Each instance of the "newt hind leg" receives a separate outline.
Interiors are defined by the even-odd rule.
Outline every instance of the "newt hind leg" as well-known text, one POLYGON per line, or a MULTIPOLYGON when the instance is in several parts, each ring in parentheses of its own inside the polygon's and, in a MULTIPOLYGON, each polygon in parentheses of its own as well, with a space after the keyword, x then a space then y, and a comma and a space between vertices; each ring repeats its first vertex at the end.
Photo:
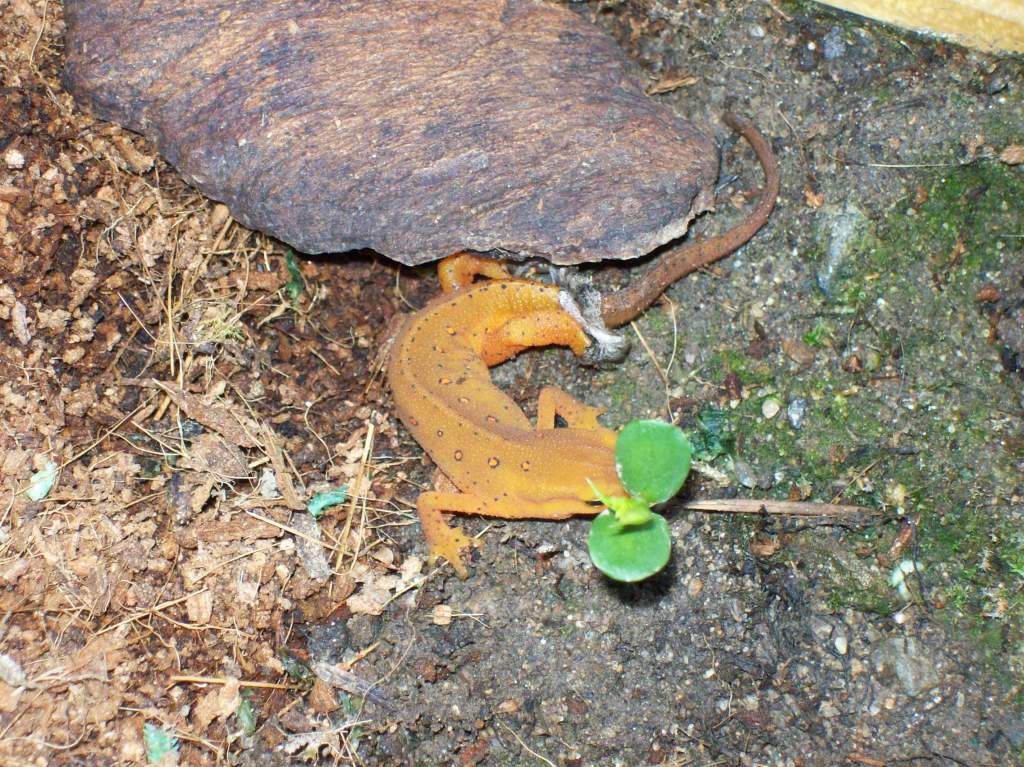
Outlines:
POLYGON ((603 428, 597 419, 606 409, 585 404, 566 392, 554 386, 544 386, 539 393, 537 404, 537 429, 551 429, 556 427, 555 416, 560 416, 565 420, 569 427, 584 429, 599 429, 603 428))
POLYGON ((465 252, 455 254, 444 259, 438 264, 438 275, 443 292, 448 293, 469 287, 477 276, 483 276, 492 279, 509 279, 513 276, 508 272, 503 262, 465 252))
POLYGON ((417 500, 417 510, 423 532, 428 544, 428 561, 431 565, 439 558, 446 560, 453 566, 460 578, 468 578, 468 571, 462 560, 462 551, 474 544, 473 540, 465 535, 461 527, 450 527, 442 512, 473 513, 478 511, 479 505, 473 497, 456 492, 427 491, 420 494, 417 500))

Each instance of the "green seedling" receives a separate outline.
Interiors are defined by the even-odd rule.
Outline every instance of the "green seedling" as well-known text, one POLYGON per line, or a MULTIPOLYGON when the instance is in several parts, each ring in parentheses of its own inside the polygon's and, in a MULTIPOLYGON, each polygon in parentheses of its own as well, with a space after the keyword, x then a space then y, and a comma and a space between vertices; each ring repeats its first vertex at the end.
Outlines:
POLYGON ((151 764, 160 764, 169 754, 178 752, 179 744, 173 730, 167 730, 150 722, 145 722, 143 728, 143 740, 146 748, 147 762, 151 764))
POLYGON ((348 498, 348 490, 346 485, 317 495, 310 500, 307 506, 307 510, 315 519, 319 519, 327 509, 345 502, 348 498))
POLYGON ((278 652, 278 657, 282 664, 285 672, 291 680, 297 683, 304 688, 311 688, 315 680, 315 675, 311 668, 305 663, 286 649, 280 649, 278 652))
POLYGON ((825 346, 831 340, 833 333, 831 326, 825 320, 819 320, 812 329, 804 334, 803 340, 808 346, 820 348, 825 346))
POLYGON ((662 421, 645 420, 629 423, 618 437, 615 450, 617 471, 628 496, 606 496, 590 484, 598 498, 608 508, 594 519, 588 539, 588 548, 593 564, 612 579, 624 582, 635 582, 649 577, 662 569, 668 561, 671 551, 671 540, 666 519, 652 511, 651 507, 671 499, 681 488, 689 471, 692 450, 688 439, 678 428, 662 421))

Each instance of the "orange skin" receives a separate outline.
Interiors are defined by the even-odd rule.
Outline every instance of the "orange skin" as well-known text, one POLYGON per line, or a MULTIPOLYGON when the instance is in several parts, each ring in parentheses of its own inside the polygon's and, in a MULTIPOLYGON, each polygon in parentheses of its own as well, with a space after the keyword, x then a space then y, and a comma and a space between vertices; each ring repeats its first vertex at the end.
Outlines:
POLYGON ((399 417, 439 468, 437 489, 420 494, 416 506, 432 560, 440 557, 450 562, 461 577, 468 575, 460 553, 473 542, 458 528, 447 525, 443 512, 506 518, 564 519, 576 515, 593 515, 603 510, 588 480, 606 495, 624 495, 615 467, 614 448, 617 433, 598 424, 597 417, 604 409, 587 406, 556 387, 544 387, 539 395, 537 423, 534 427, 512 399, 492 384, 488 369, 532 346, 565 345, 580 356, 590 343, 582 327, 559 305, 559 287, 511 278, 500 263, 463 254, 442 261, 439 271, 444 292, 406 322, 393 345, 387 374, 399 417), (494 279, 474 286, 473 277, 483 274, 494 279), (568 422, 568 428, 555 428, 556 414, 568 422))

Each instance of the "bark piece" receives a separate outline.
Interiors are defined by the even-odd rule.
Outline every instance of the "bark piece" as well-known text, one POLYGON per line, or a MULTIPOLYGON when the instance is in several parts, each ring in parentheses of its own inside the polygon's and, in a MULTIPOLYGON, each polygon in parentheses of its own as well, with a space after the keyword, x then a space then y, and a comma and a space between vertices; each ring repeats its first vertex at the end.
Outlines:
POLYGON ((563 6, 541 0, 302 0, 67 0, 67 88, 97 115, 145 134, 181 173, 204 193, 227 204, 235 217, 310 254, 370 248, 406 264, 424 263, 463 249, 542 257, 561 264, 637 257, 683 234, 692 216, 710 207, 718 166, 717 147, 710 137, 668 108, 649 99, 615 41, 563 6))

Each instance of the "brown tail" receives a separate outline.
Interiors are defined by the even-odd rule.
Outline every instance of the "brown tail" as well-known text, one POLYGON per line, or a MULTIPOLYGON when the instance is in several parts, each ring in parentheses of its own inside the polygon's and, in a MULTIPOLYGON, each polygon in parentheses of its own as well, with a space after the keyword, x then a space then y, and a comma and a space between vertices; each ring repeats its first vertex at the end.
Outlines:
POLYGON ((722 234, 703 241, 685 243, 667 252, 637 281, 626 289, 606 297, 602 304, 602 316, 608 327, 618 327, 632 320, 651 305, 671 285, 684 276, 733 252, 747 242, 766 222, 775 205, 780 186, 780 180, 778 163, 768 143, 750 121, 727 112, 723 117, 724 122, 748 141, 762 166, 765 177, 765 184, 756 207, 741 223, 722 234))

